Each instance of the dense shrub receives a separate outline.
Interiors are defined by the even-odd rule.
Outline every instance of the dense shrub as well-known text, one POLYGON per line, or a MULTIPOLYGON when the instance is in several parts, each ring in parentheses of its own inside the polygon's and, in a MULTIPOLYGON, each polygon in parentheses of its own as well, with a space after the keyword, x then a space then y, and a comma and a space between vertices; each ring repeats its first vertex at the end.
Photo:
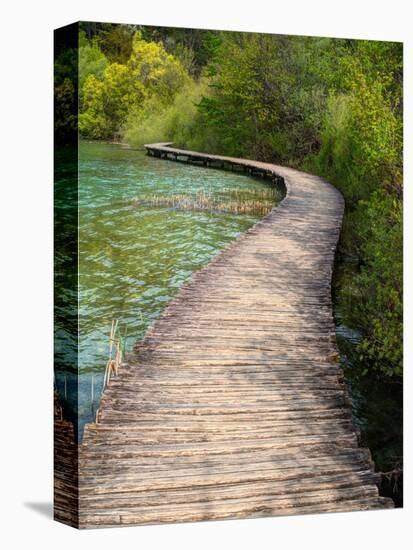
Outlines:
POLYGON ((180 146, 184 146, 195 149, 204 145, 205 138, 196 122, 198 110, 198 105, 202 97, 207 91, 207 86, 205 82, 195 83, 191 82, 176 95, 172 103, 166 107, 159 104, 157 97, 152 97, 145 102, 142 109, 131 113, 125 124, 124 137, 129 144, 138 147, 146 143, 152 143, 164 141, 170 141, 180 146))
POLYGON ((81 135, 85 137, 98 138, 112 138, 121 132, 128 116, 132 113, 138 114, 143 108, 146 101, 153 99, 160 106, 165 106, 171 103, 177 92, 189 83, 189 78, 182 66, 172 55, 168 54, 160 44, 143 41, 140 33, 136 32, 133 37, 131 55, 125 64, 114 62, 107 64, 103 70, 103 57, 91 64, 90 59, 96 46, 83 46, 89 53, 87 57, 83 54, 80 60, 80 71, 83 81, 80 95, 81 99, 79 125, 81 135), (89 74, 85 75, 85 67, 82 60, 88 63, 89 74), (98 74, 97 66, 102 73, 98 74))

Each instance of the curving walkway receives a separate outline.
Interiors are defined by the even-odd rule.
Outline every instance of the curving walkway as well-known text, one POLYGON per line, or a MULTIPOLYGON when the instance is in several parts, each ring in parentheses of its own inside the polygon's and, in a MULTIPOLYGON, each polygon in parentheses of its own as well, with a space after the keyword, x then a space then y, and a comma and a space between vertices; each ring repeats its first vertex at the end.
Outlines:
POLYGON ((79 455, 79 526, 87 527, 251 517, 323 512, 362 510, 393 507, 392 501, 379 496, 369 449, 360 448, 351 417, 351 409, 338 360, 330 290, 333 260, 343 213, 343 198, 337 190, 319 177, 276 165, 172 149, 165 144, 147 145, 147 153, 164 158, 241 170, 285 183, 286 195, 280 205, 223 251, 202 270, 194 274, 136 348, 102 398, 100 424, 87 426, 79 455))

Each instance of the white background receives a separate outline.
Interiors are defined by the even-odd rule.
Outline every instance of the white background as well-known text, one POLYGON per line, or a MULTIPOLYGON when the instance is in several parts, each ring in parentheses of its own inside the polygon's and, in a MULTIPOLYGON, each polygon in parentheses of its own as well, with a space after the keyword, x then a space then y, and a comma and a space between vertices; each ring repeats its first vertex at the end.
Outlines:
MULTIPOLYGON (((1 10, 0 118, 1 166, 0 234, 1 238, 0 274, 1 340, 0 406, 1 432, 0 534, 3 548, 143 548, 240 548, 373 549, 411 548, 407 538, 411 508, 411 469, 406 467, 406 504, 403 510, 220 522, 180 525, 77 531, 51 521, 52 477, 52 414, 51 399, 52 377, 52 29, 79 20, 263 31, 278 33, 395 40, 405 41, 406 97, 412 96, 412 21, 407 1, 297 0, 272 1, 176 0, 157 1, 89 0, 3 2, 1 10)), ((405 197, 406 253, 412 234, 411 211, 411 162, 407 162, 412 155, 412 101, 406 103, 406 190, 405 197)), ((412 358, 409 336, 412 317, 405 307, 406 368, 412 358)), ((406 420, 412 413, 410 372, 406 369, 406 420)), ((406 297, 410 305, 411 255, 406 255, 406 297)), ((411 464, 411 441, 405 450, 411 464)), ((411 431, 411 422, 406 422, 405 435, 411 431)))

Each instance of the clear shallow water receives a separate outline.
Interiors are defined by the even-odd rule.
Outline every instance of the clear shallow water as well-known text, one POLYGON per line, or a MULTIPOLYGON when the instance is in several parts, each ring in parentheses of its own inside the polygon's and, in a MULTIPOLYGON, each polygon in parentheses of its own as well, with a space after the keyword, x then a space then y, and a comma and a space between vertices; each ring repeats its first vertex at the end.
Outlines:
POLYGON ((147 327, 160 316, 165 306, 191 274, 205 265, 230 242, 260 219, 259 215, 236 214, 220 211, 199 211, 137 204, 133 199, 151 196, 186 195, 195 200, 202 193, 226 203, 236 200, 255 200, 257 204, 274 191, 274 204, 279 194, 267 183, 239 174, 155 159, 142 152, 111 144, 82 142, 79 151, 79 280, 80 291, 79 332, 79 373, 66 369, 56 374, 56 384, 68 407, 75 410, 77 394, 81 423, 92 420, 100 399, 104 371, 108 357, 109 336, 112 319, 118 319, 122 332, 127 328, 126 346, 129 351, 136 341, 142 337, 147 327))

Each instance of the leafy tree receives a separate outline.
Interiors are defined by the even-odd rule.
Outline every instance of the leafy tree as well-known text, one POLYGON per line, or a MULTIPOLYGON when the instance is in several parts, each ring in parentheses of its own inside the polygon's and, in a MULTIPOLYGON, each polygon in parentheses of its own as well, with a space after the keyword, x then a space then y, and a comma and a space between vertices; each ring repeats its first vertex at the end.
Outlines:
POLYGON ((79 37, 79 87, 82 91, 86 79, 89 75, 93 75, 99 80, 103 79, 104 72, 108 64, 108 60, 99 47, 96 40, 90 41, 86 40, 86 34, 81 30, 79 37))
POLYGON ((132 51, 132 42, 134 25, 121 25, 113 24, 101 32, 99 36, 99 43, 103 53, 104 53, 110 62, 114 62, 124 64, 128 61, 132 51))
POLYGON ((157 97, 153 96, 146 100, 142 109, 131 113, 125 125, 124 137, 129 144, 136 147, 140 147, 144 144, 162 141, 171 141, 178 145, 185 146, 189 148, 197 149, 207 144, 207 138, 195 122, 197 117, 197 106, 203 94, 207 92, 207 82, 202 80, 196 83, 189 84, 177 93, 172 103, 166 106, 160 106, 157 97))
MULTIPOLYGON (((145 100, 153 96, 157 98, 158 105, 165 105, 172 101, 176 93, 190 80, 180 63, 163 49, 161 45, 144 41, 138 31, 133 38, 131 55, 126 64, 116 63, 111 63, 105 67, 101 80, 96 73, 90 72, 84 81, 81 96, 80 130, 82 135, 95 138, 111 138, 119 133, 131 112, 139 112, 143 107, 145 100)), ((84 77, 84 67, 80 68, 84 77)))
POLYGON ((79 130, 82 135, 95 139, 103 139, 107 137, 109 132, 108 125, 109 125, 104 108, 104 86, 103 82, 98 80, 94 75, 89 75, 86 79, 82 91, 83 112, 79 114, 79 130))
POLYGON ((143 39, 149 42, 157 42, 162 44, 166 51, 179 60, 193 78, 197 79, 201 76, 204 69, 214 54, 215 51, 220 42, 220 32, 208 30, 164 27, 159 27, 141 26, 140 28, 143 39))

